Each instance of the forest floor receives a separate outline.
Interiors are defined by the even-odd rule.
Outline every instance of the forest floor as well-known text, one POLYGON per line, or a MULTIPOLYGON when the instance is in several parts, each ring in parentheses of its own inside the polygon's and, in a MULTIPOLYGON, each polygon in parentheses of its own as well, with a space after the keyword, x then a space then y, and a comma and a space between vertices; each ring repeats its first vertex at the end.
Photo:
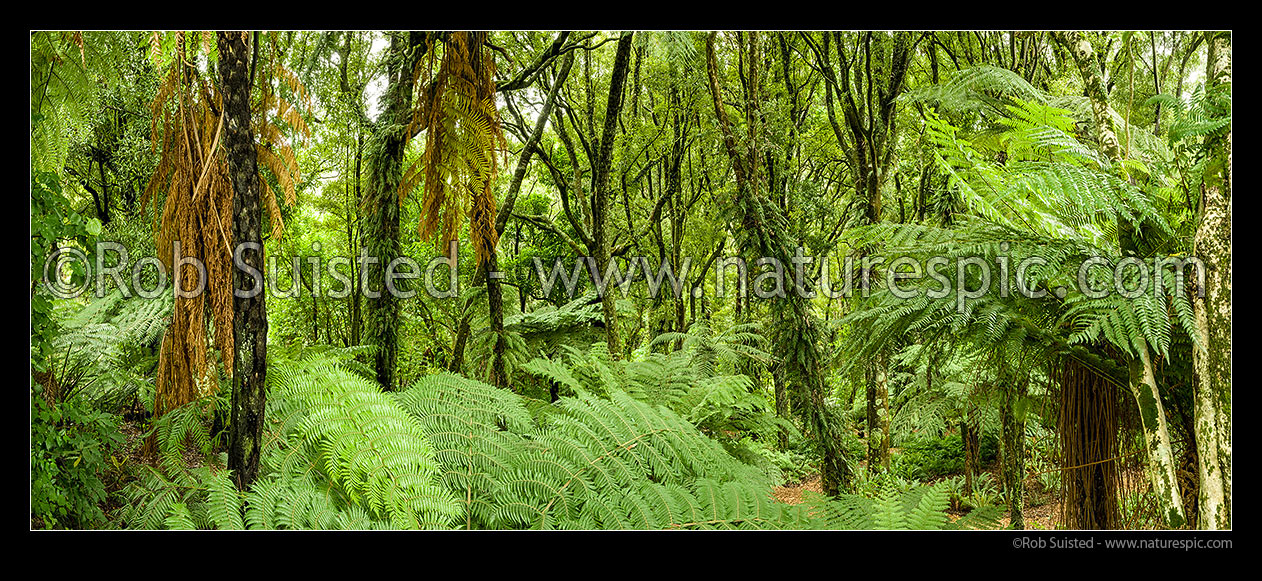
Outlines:
MULTIPOLYGON (((124 443, 111 456, 109 460, 114 464, 103 478, 107 494, 107 498, 100 508, 111 521, 117 512, 123 505, 120 491, 138 478, 141 471, 151 468, 158 469, 156 454, 152 455, 145 453, 145 436, 148 426, 136 421, 128 420, 122 422, 119 426, 120 433, 124 436, 124 443)), ((206 459, 195 446, 187 446, 183 454, 183 463, 186 469, 191 470, 198 468, 204 464, 206 459)))
MULTIPOLYGON (((1023 513, 1026 529, 1055 530, 1060 519, 1060 505, 1059 498, 1044 494, 1032 494, 1023 513)), ((789 483, 773 488, 773 495, 778 501, 788 504, 801 504, 804 492, 823 493, 819 474, 815 474, 798 483, 789 483)), ((968 513, 969 509, 951 510, 946 514, 954 522, 968 513)), ((1000 528, 1007 528, 1010 524, 1010 515, 1006 510, 998 522, 1000 528)), ((992 469, 992 477, 999 478, 998 469, 992 469)))
POLYGON ((109 458, 115 465, 105 479, 107 498, 102 508, 107 517, 112 519, 115 513, 122 505, 119 491, 136 478, 136 473, 145 466, 153 466, 153 460, 144 453, 145 432, 138 422, 124 421, 118 426, 124 438, 124 444, 109 458))
MULTIPOLYGON (((113 518, 115 513, 122 505, 118 492, 137 478, 138 472, 149 467, 157 468, 157 458, 144 452, 146 426, 137 421, 123 421, 119 428, 126 441, 109 459, 114 465, 103 478, 106 486, 107 499, 101 507, 107 517, 113 518)), ((1060 519, 1060 500, 1059 495, 1029 489, 1023 516, 1027 529, 1055 530, 1060 519)), ((801 504, 805 493, 823 494, 820 474, 812 474, 800 482, 788 483, 773 488, 773 495, 778 501, 788 504, 801 504)), ((183 454, 184 464, 187 469, 195 469, 203 465, 207 460, 195 446, 188 446, 183 454)), ((1137 471, 1123 475, 1125 485, 1134 486, 1137 479, 1142 479, 1142 474, 1137 471)), ((950 509, 947 514, 953 522, 968 513, 969 509, 950 509)), ((998 521, 999 528, 1007 528, 1011 521, 1006 510, 998 521)), ((995 482, 1001 477, 997 465, 983 470, 990 473, 995 482)), ((36 528, 36 520, 32 519, 32 528, 36 528)))
MULTIPOLYGON (((1055 501, 1033 506, 1026 506, 1022 514, 1026 529, 1055 530, 1060 519, 1060 501, 1055 501)), ((1010 513, 1005 512, 998 522, 1000 529, 1007 528, 1010 524, 1010 513)))
POLYGON ((810 476, 802 482, 798 483, 787 483, 783 486, 778 486, 773 489, 773 495, 778 501, 788 504, 801 504, 803 492, 813 492, 818 494, 822 494, 822 487, 820 475, 816 474, 810 476))

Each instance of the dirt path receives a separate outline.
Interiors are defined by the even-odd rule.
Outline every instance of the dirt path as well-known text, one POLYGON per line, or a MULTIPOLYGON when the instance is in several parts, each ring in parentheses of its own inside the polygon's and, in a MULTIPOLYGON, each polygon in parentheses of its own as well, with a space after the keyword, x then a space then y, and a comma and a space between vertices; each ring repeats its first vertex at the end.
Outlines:
POLYGON ((784 486, 778 486, 773 489, 773 496, 779 501, 783 503, 796 505, 802 503, 802 494, 806 491, 822 494, 822 487, 819 475, 812 475, 802 482, 794 484, 788 484, 784 486))

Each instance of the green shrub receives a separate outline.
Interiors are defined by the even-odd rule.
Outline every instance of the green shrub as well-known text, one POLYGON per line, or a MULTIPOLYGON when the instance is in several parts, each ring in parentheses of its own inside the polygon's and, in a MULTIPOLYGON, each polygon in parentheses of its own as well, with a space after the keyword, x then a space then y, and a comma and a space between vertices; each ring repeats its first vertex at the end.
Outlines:
POLYGON ((118 430, 117 419, 113 416, 93 410, 76 398, 51 406, 35 387, 31 392, 31 504, 32 527, 47 528, 91 528, 105 523, 105 516, 99 505, 108 497, 101 476, 107 469, 106 456, 124 440, 118 430))
MULTIPOLYGON (((905 478, 920 480, 931 479, 964 472, 964 454, 963 443, 959 435, 938 438, 912 441, 903 444, 901 453, 893 458, 893 470, 905 478)), ((996 460, 998 444, 996 437, 990 433, 983 432, 980 438, 980 463, 983 468, 996 460)))

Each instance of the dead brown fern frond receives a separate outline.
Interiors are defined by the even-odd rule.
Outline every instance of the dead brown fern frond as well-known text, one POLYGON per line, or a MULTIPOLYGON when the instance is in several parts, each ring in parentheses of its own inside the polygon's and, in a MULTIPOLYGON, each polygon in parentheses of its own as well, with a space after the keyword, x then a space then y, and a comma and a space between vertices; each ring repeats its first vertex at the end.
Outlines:
POLYGON ((293 72, 279 63, 276 34, 270 34, 272 50, 265 65, 260 67, 261 77, 256 83, 261 97, 253 105, 259 167, 259 181, 264 187, 265 204, 272 227, 272 237, 277 240, 284 234, 284 223, 275 192, 271 187, 263 170, 272 175, 284 196, 285 205, 292 207, 297 203, 297 186, 302 179, 297 157, 285 128, 301 142, 309 141, 311 132, 305 118, 311 112, 311 99, 305 87, 293 72), (282 88, 289 91, 288 99, 283 93, 282 88))
POLYGON ((156 209, 159 194, 165 194, 161 214, 156 212, 155 237, 160 257, 179 289, 171 320, 162 340, 155 393, 154 412, 157 416, 215 391, 219 372, 209 362, 208 347, 231 353, 233 342, 232 327, 231 228, 232 190, 226 163, 218 153, 221 128, 219 98, 183 56, 185 36, 181 35, 178 58, 172 64, 152 103, 155 122, 151 137, 153 147, 160 152, 160 162, 141 199, 146 204, 151 198, 156 209), (205 266, 204 274, 186 259, 192 259, 205 266))
MULTIPOLYGON (((213 357, 211 347, 223 354, 233 353, 232 238, 233 185, 221 143, 223 106, 215 85, 204 78, 186 56, 186 50, 207 49, 207 35, 193 36, 179 33, 175 58, 169 63, 152 103, 151 145, 161 158, 141 198, 142 205, 152 203, 155 211, 155 236, 160 258, 179 286, 171 321, 163 337, 157 375, 154 412, 157 416, 217 390, 220 371, 214 361, 231 361, 229 356, 213 357), (192 259, 205 266, 204 274, 186 259, 192 259)), ((262 78, 255 128, 261 169, 271 173, 284 190, 286 204, 294 205, 300 173, 296 156, 278 122, 305 140, 311 133, 298 109, 274 93, 273 80, 278 79, 309 108, 309 97, 295 76, 277 64, 266 68, 275 75, 262 78)), ((276 196, 260 172, 274 239, 281 236, 284 226, 276 196)), ((149 40, 156 61, 162 46, 162 35, 155 32, 149 40)), ((230 366, 222 372, 232 374, 230 366)))
POLYGON ((430 51, 430 70, 418 71, 418 77, 431 79, 412 117, 412 127, 426 132, 425 152, 406 170, 400 185, 400 201, 419 184, 425 184, 421 202, 422 216, 417 232, 424 238, 434 237, 438 247, 445 249, 448 243, 456 238, 460 227, 467 219, 470 225, 470 235, 478 261, 483 261, 494 252, 498 236, 495 227, 497 205, 492 186, 498 169, 495 151, 503 147, 505 141, 495 103, 495 67, 493 58, 486 49, 486 34, 479 32, 454 32, 449 35, 437 71, 430 74, 435 61, 434 51, 430 51))

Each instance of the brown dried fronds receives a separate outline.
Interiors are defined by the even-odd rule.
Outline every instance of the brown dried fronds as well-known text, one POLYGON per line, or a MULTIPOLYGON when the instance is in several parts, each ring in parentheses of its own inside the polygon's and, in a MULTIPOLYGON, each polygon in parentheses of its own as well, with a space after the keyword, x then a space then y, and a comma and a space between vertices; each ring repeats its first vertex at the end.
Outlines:
POLYGON ((263 196, 271 223, 272 231, 272 238, 278 240, 283 236, 284 228, 284 224, 280 208, 276 200, 276 196, 268 183, 264 180, 259 179, 263 189, 263 196))
MULTIPOLYGON (((223 106, 217 90, 183 57, 188 36, 181 33, 176 59, 171 63, 153 99, 152 147, 161 153, 159 163, 142 196, 141 204, 152 203, 155 210, 155 238, 161 260, 185 293, 202 292, 176 298, 170 324, 163 337, 159 359, 154 411, 156 416, 216 391, 220 372, 215 361, 231 361, 231 356, 213 357, 210 348, 229 355, 234 350, 232 256, 233 186, 221 141, 223 106), (178 242, 180 258, 193 258, 205 266, 204 275, 186 261, 178 265, 174 250, 178 242), (156 210, 162 196, 162 211, 156 210)), ((259 113, 252 122, 258 143, 260 178, 274 238, 282 236, 284 226, 276 196, 262 172, 270 172, 282 186, 288 206, 296 203, 296 183, 301 179, 297 159, 279 123, 306 139, 310 132, 299 110, 273 93, 272 79, 265 76, 260 85, 259 113)), ((282 67, 274 65, 266 67, 308 106, 309 96, 296 78, 282 67)), ((149 41, 155 53, 161 50, 161 35, 155 32, 149 41)), ((225 364, 223 373, 232 374, 231 364, 225 364)), ((204 49, 209 36, 199 36, 204 49)))
POLYGON ((263 171, 264 169, 274 177, 284 197, 285 204, 291 207, 297 203, 296 189, 302 179, 300 169, 290 135, 302 142, 309 140, 311 133, 305 117, 311 112, 311 99, 305 87, 293 72, 282 66, 276 58, 276 37, 271 35, 272 51, 267 64, 261 68, 263 75, 257 84, 260 96, 253 106, 255 131, 259 139, 257 145, 260 183, 264 185, 265 204, 272 226, 272 237, 278 239, 284 234, 284 223, 276 196, 263 171), (289 99, 282 93, 287 88, 289 99), (296 104, 290 98, 298 98, 296 104))
MULTIPOLYGON (((400 183, 400 200, 423 181, 422 215, 418 230, 422 237, 435 237, 437 246, 444 249, 457 237, 459 227, 467 219, 470 225, 470 235, 478 260, 484 260, 494 252, 498 237, 495 228, 497 205, 492 186, 498 171, 496 150, 505 148, 505 140, 495 104, 495 63, 485 46, 486 34, 478 32, 454 32, 448 37, 440 62, 413 115, 412 125, 426 132, 426 150, 406 171, 400 183)), ((436 51, 431 50, 429 63, 432 71, 436 51)), ((430 70, 420 76, 431 78, 430 70)))
POLYGON ((203 291, 193 296, 177 296, 170 324, 163 337, 159 360, 154 412, 157 416, 216 390, 218 373, 209 362, 207 353, 209 346, 229 354, 233 347, 232 320, 231 235, 233 190, 219 142, 222 131, 220 98, 181 57, 172 64, 152 103, 155 122, 152 135, 153 147, 160 152, 160 162, 142 197, 142 204, 152 200, 156 211, 159 195, 164 195, 161 213, 156 212, 155 237, 160 257, 182 292, 193 293, 201 286, 203 291), (206 267, 204 274, 187 261, 185 257, 195 259, 206 267), (174 255, 177 242, 179 246, 179 259, 174 255))

